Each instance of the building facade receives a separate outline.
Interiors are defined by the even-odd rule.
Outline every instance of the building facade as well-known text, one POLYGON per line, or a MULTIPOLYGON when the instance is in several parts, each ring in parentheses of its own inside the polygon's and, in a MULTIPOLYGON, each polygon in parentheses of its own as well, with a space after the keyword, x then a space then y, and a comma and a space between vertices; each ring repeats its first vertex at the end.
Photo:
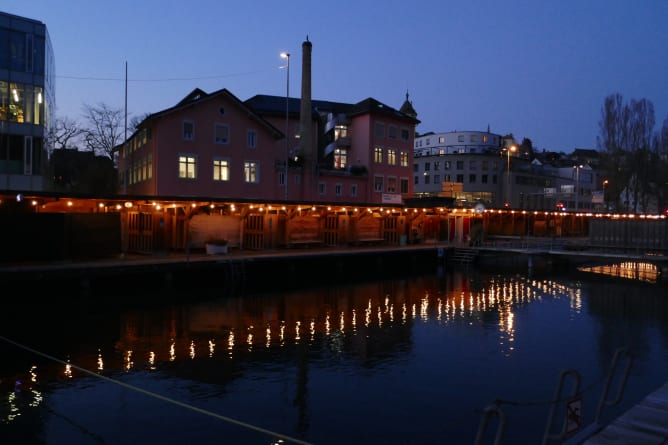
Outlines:
MULTIPOLYGON (((126 195, 193 197, 216 200, 251 200, 362 205, 367 204, 400 205, 413 194, 411 176, 415 127, 418 123, 415 112, 408 114, 371 98, 352 104, 312 100, 310 88, 310 64, 311 43, 307 40, 303 45, 302 98, 258 95, 242 102, 226 89, 208 94, 197 88, 175 106, 147 117, 132 136, 121 148, 118 162, 120 193, 126 195)), ((405 104, 404 109, 413 109, 405 104)))
POLYGON ((45 178, 48 155, 50 150, 48 137, 53 113, 55 109, 55 61, 52 46, 46 25, 38 21, 0 12, 0 189, 20 191, 41 191, 48 188, 45 178))

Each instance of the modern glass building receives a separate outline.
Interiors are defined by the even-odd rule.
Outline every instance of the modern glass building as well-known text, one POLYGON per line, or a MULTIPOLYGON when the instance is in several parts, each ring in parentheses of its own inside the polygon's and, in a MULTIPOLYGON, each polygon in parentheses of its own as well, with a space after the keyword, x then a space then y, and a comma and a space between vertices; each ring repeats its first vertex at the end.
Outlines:
POLYGON ((45 175, 50 150, 48 137, 55 106, 55 61, 49 35, 45 24, 35 20, 6 13, 0 11, 0 190, 31 191, 41 191, 48 187, 45 175))

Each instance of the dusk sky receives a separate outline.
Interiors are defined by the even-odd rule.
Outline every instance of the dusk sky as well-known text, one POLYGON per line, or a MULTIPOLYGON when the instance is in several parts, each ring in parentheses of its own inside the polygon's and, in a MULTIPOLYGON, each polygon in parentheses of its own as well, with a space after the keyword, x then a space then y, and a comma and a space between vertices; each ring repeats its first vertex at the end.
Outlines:
POLYGON ((125 69, 128 65, 128 117, 169 109, 196 87, 208 92, 224 88, 243 101, 257 94, 286 95, 286 72, 280 52, 290 52, 290 97, 300 97, 301 45, 307 36, 312 43, 312 99, 356 103, 370 97, 398 109, 408 93, 419 118, 418 133, 463 130, 491 131, 501 135, 512 133, 518 141, 528 137, 539 150, 570 152, 575 148, 595 148, 604 97, 618 92, 625 101, 645 98, 655 105, 656 132, 668 116, 668 0, 604 0, 518 1, 472 0, 354 1, 322 2, 257 0, 244 2, 197 0, 188 1, 120 0, 105 2, 93 0, 2 0, 1 11, 45 22, 55 51, 57 114, 81 121, 83 104, 103 104, 123 110, 125 106, 125 69))

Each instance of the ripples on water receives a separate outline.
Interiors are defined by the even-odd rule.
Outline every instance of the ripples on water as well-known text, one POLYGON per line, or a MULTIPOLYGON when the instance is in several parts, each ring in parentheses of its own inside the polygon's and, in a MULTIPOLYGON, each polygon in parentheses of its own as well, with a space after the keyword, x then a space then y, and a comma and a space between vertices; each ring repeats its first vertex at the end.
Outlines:
POLYGON ((410 444, 473 443, 485 407, 496 401, 507 416, 506 443, 540 442, 561 370, 575 368, 582 378, 584 423, 590 422, 611 360, 617 347, 628 346, 636 357, 627 392, 627 405, 664 383, 668 352, 665 288, 625 284, 463 271, 445 273, 368 283, 253 295, 219 295, 217 289, 193 291, 189 303, 129 307, 52 305, 15 306, 13 316, 3 318, 3 336, 19 344, 2 341, 0 442, 21 438, 22 443, 249 443, 268 444, 278 440, 321 444, 354 443, 410 444))

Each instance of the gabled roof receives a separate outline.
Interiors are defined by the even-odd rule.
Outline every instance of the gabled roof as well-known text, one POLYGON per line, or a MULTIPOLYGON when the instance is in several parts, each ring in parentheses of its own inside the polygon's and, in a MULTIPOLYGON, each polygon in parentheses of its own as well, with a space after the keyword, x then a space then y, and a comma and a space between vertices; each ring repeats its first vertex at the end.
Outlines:
MULTIPOLYGON (((188 106, 200 104, 220 96, 224 96, 229 99, 246 112, 247 116, 266 128, 272 133, 276 139, 284 138, 284 134, 261 116, 255 112, 253 108, 250 107, 239 99, 228 90, 224 88, 211 93, 207 93, 199 88, 195 88, 174 106, 149 115, 137 126, 142 129, 144 123, 159 117, 175 112, 188 106)), ((283 102, 283 109, 285 112, 285 102, 283 102)))
MULTIPOLYGON (((311 103, 313 111, 320 114, 327 113, 332 113, 336 114, 343 113, 353 116, 367 113, 391 115, 400 118, 413 120, 416 123, 420 123, 417 119, 384 104, 372 98, 368 98, 356 104, 352 104, 319 100, 312 100, 311 103)), ((284 115, 286 111, 286 98, 280 96, 256 95, 245 101, 244 103, 260 114, 269 115, 284 115)), ((288 103, 288 109, 290 114, 297 114, 300 112, 301 102, 301 98, 289 98, 288 103)))

